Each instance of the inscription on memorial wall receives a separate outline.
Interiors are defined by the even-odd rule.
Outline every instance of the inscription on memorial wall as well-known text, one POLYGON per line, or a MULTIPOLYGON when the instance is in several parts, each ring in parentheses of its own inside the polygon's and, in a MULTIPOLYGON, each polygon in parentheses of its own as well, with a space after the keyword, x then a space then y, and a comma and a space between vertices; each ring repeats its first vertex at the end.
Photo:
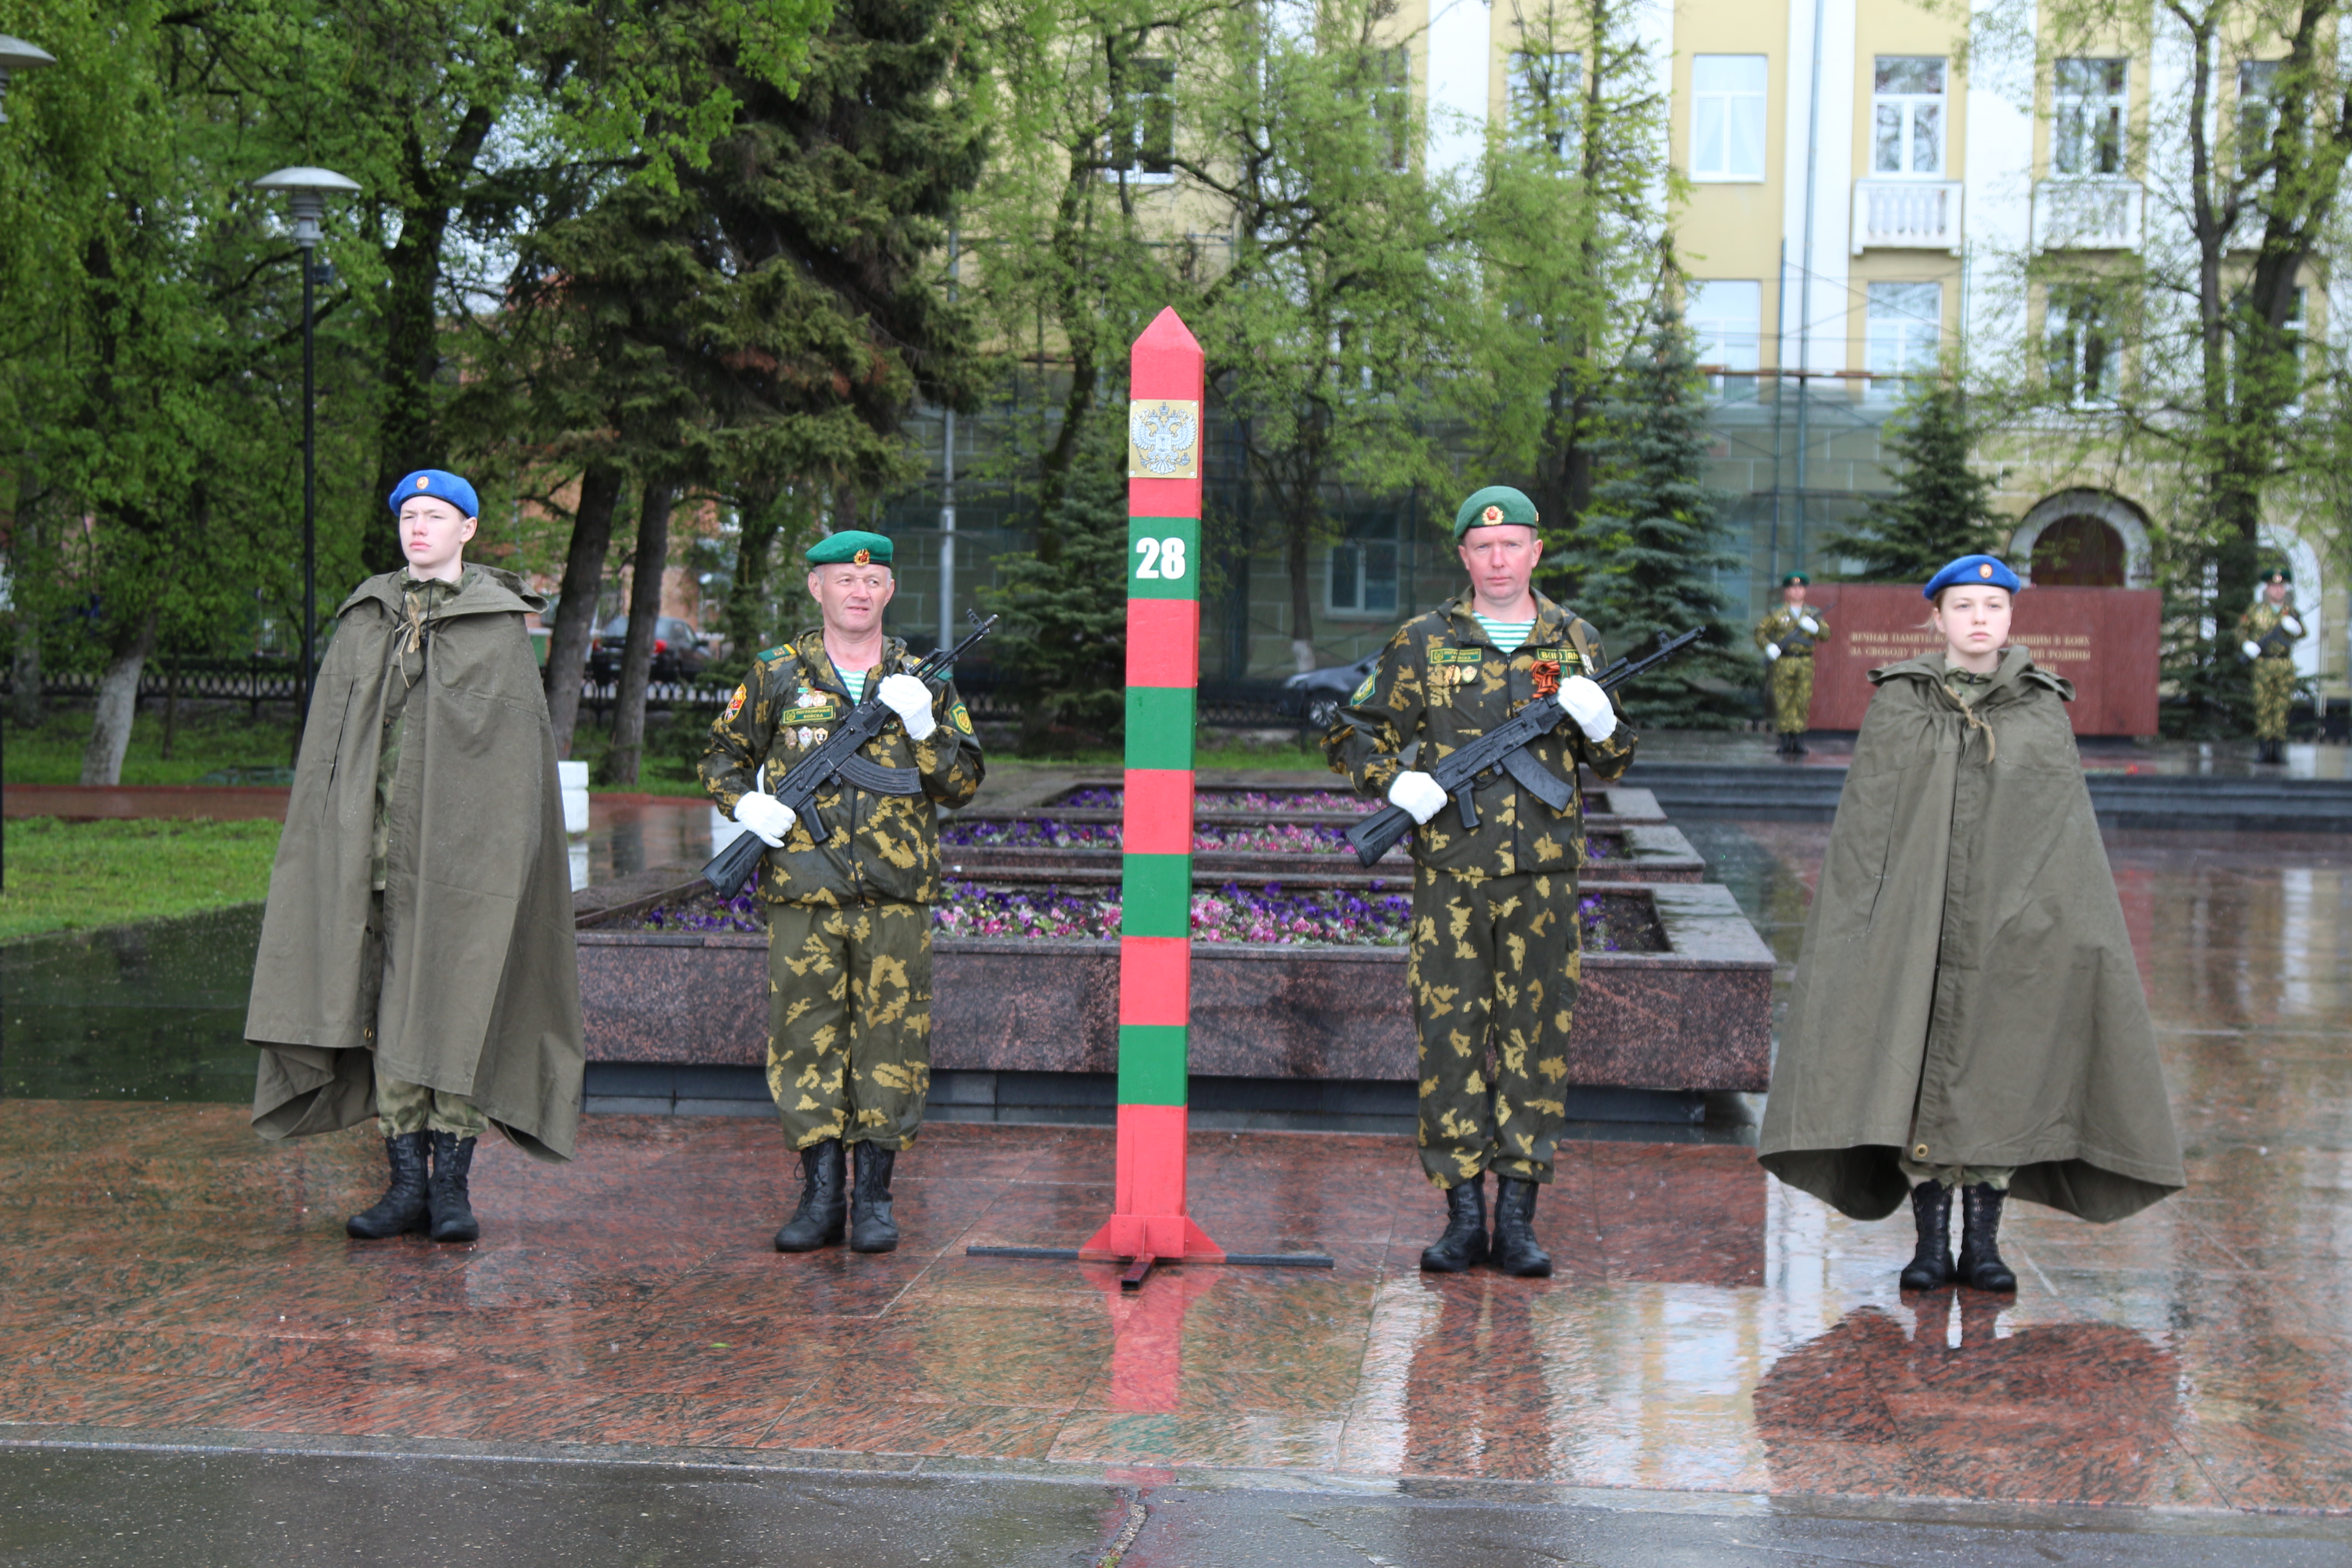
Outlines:
MULTIPOLYGON (((2067 708, 2078 735, 2145 735, 2156 732, 2160 606, 2156 591, 2110 588, 2051 587, 2024 589, 2016 598, 2011 641, 2027 647, 2038 666, 2074 683, 2077 700, 2067 708)), ((1832 632, 1818 657, 1810 724, 1821 730, 1857 730, 1872 692, 1867 671, 1934 651, 1943 645, 1928 621, 1928 606, 1915 586, 1874 584, 1824 584, 1811 591, 1810 601, 1825 615, 1832 632)))

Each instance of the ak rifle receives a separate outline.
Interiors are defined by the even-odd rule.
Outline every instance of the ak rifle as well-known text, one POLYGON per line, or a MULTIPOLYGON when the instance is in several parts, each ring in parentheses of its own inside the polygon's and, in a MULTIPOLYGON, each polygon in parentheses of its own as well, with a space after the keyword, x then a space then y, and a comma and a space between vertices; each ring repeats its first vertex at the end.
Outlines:
MULTIPOLYGON (((1475 831, 1480 822, 1473 797, 1480 777, 1497 768, 1555 811, 1567 809, 1573 796, 1573 784, 1549 771, 1528 746, 1571 719, 1554 692, 1528 702, 1505 722, 1454 752, 1426 770, 1452 799, 1465 831, 1475 831)), ((1416 826, 1410 813, 1391 804, 1349 829, 1345 836, 1364 867, 1370 867, 1416 826)), ((1639 658, 1622 658, 1594 679, 1604 691, 1610 691, 1672 658, 1701 637, 1704 630, 1696 627, 1675 637, 1660 632, 1656 647, 1639 658)))
MULTIPOLYGON (((825 843, 832 832, 815 807, 814 796, 839 779, 879 794, 917 795, 921 787, 916 770, 885 767, 860 755, 861 748, 898 715, 879 700, 880 679, 836 725, 828 738, 789 770, 772 794, 796 815, 815 843, 825 843)), ((703 867, 702 877, 724 898, 733 897, 755 871, 768 847, 746 828, 703 867)), ((928 683, 947 670, 992 631, 1000 617, 992 615, 984 621, 968 609, 974 630, 951 649, 936 650, 908 673, 928 683)))

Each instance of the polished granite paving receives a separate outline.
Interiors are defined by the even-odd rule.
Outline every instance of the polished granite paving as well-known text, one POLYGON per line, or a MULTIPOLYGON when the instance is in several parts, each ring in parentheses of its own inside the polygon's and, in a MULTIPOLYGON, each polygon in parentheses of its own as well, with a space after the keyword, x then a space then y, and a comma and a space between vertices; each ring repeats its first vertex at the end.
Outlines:
MULTIPOLYGON (((2188 1193, 2106 1228, 2023 1207, 2007 1232, 2020 1296, 1899 1296, 1904 1226, 1853 1224, 1768 1181, 1738 1146, 1606 1142, 1567 1145, 1538 1222, 1561 1267, 1552 1281, 1424 1278, 1412 1266, 1440 1212, 1403 1139, 1320 1134, 1196 1133, 1192 1212, 1229 1249, 1330 1253, 1331 1270, 1162 1269, 1129 1296, 1106 1268, 965 1258, 969 1244, 1074 1246, 1108 1207, 1114 1144, 1097 1129, 938 1124, 899 1164, 900 1253, 779 1258, 766 1243, 786 1204, 785 1159, 772 1127, 736 1119, 591 1118, 575 1165, 546 1168, 489 1145, 477 1166, 486 1239, 469 1248, 345 1241, 340 1221, 379 1185, 380 1146, 362 1131, 289 1148, 256 1142, 233 1105, 0 1100, 0 1440, 331 1447, 340 1451, 662 1457, 731 1465, 1011 1472, 1167 1492, 1212 1477, 1309 1477, 1328 1487, 1516 1486, 1706 1497, 2119 1507, 2181 1519, 2352 1512, 2352 1312, 2341 1289, 2352 1241, 2352 850, 2331 839, 2139 834, 2109 839, 2190 1155, 2188 1193)), ((1705 847, 1786 963, 1794 960, 1820 827, 1710 824, 1705 847)))

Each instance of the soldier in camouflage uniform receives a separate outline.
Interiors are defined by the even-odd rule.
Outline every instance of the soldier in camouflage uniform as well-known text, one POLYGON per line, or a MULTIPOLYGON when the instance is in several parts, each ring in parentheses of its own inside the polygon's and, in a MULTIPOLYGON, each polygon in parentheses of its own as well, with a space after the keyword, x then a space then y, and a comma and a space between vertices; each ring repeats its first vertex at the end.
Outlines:
POLYGON ((1810 578, 1801 572, 1792 572, 1781 579, 1784 604, 1760 619, 1754 629, 1754 640, 1768 660, 1768 677, 1780 756, 1791 758, 1808 754, 1801 739, 1808 727, 1816 647, 1828 637, 1828 624, 1804 603, 1810 578))
POLYGON ((1448 1228, 1421 1258, 1424 1269, 1457 1273, 1491 1256, 1507 1274, 1548 1276, 1551 1267, 1531 1227, 1537 1188, 1550 1179, 1554 1145, 1566 1117, 1567 1050, 1580 971, 1577 880, 1585 848, 1580 790, 1558 812, 1498 773, 1475 787, 1477 826, 1468 829, 1426 769, 1536 698, 1556 692, 1574 721, 1532 745, 1541 765, 1572 784, 1580 762, 1603 780, 1619 776, 1632 758, 1635 741, 1591 676, 1604 665, 1594 629, 1529 587, 1541 550, 1534 505, 1517 489, 1493 486, 1472 495, 1458 511, 1454 532, 1471 585, 1449 605, 1402 626, 1325 742, 1329 763, 1360 791, 1380 793, 1414 816, 1415 893, 1408 980, 1420 1040, 1420 1152, 1424 1172, 1447 1195, 1448 1228), (1486 1234, 1485 1172, 1498 1177, 1492 1244, 1486 1234))
POLYGON ((771 1026, 767 1075, 789 1143, 803 1158, 803 1184, 798 1209, 774 1237, 778 1251, 807 1251, 842 1240, 845 1217, 853 1250, 888 1251, 898 1244, 888 1184, 896 1152, 912 1143, 922 1119, 929 1078, 931 906, 942 894, 935 806, 962 806, 978 792, 984 768, 968 713, 949 683, 935 691, 907 672, 919 664, 898 638, 884 638, 881 616, 895 589, 888 538, 852 531, 831 535, 808 551, 809 589, 821 609, 823 625, 761 655, 714 727, 700 774, 719 806, 768 845, 756 887, 769 914, 771 1026), (859 752, 888 774, 856 784, 841 778, 811 803, 832 834, 823 842, 763 785, 777 783, 869 689, 900 716, 859 752), (856 1146, 854 1195, 844 1196, 847 1145, 856 1146))
POLYGON ((2293 653, 2294 644, 2305 635, 2304 625, 2290 604, 2292 579, 2285 570, 2273 570, 2265 576, 2262 598, 2242 614, 2237 627, 2243 653, 2252 664, 2252 683, 2259 763, 2282 763, 2288 715, 2296 682, 2293 653))

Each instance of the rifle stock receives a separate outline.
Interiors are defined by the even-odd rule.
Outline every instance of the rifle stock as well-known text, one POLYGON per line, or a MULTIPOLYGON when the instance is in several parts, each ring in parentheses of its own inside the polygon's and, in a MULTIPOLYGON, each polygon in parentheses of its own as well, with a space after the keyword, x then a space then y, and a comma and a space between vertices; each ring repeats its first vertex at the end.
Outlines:
MULTIPOLYGON (((1531 701, 1502 727, 1447 757, 1429 771, 1460 810, 1466 830, 1476 827, 1473 794, 1478 777, 1555 727, 1566 714, 1554 697, 1531 701)), ((1371 867, 1417 826, 1410 813, 1390 805, 1348 830, 1345 837, 1364 867, 1371 867)), ((1702 637, 1703 628, 1692 628, 1674 637, 1661 632, 1657 646, 1640 658, 1622 658, 1594 679, 1604 691, 1612 691, 1630 679, 1670 659, 1702 637)))
MULTIPOLYGON (((824 843, 832 832, 815 807, 814 796, 841 773, 844 764, 894 716, 879 700, 877 681, 876 691, 864 698, 840 722, 825 742, 789 771, 772 794, 806 826, 814 842, 824 843)), ((720 849, 703 868, 702 876, 724 898, 731 898, 756 871, 769 847, 747 830, 720 849)), ((975 629, 953 648, 936 650, 910 672, 927 683, 951 667, 992 630, 1000 617, 992 615, 984 621, 970 610, 966 613, 975 629)))

